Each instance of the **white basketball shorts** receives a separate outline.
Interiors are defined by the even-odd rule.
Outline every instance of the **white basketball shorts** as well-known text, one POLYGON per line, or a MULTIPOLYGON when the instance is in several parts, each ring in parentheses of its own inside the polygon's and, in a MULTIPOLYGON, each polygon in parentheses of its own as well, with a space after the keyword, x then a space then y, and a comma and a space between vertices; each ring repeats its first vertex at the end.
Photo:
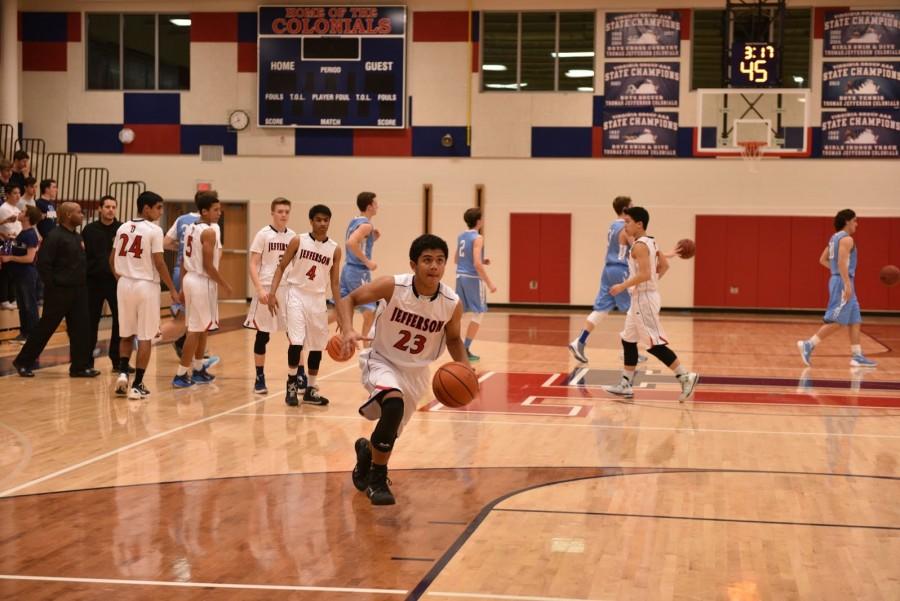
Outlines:
POLYGON ((258 330, 258 331, 270 333, 282 331, 287 331, 286 311, 287 293, 288 286, 284 285, 280 285, 276 293, 278 304, 278 308, 274 317, 271 312, 268 305, 261 304, 257 296, 253 297, 247 317, 244 323, 244 327, 258 330))
POLYGON ((125 277, 120 277, 117 283, 117 299, 120 337, 125 338, 137 336, 138 340, 151 340, 158 335, 160 328, 160 296, 161 292, 159 283, 148 280, 125 277))
POLYGON ((307 351, 320 351, 324 349, 328 340, 328 314, 324 295, 311 295, 294 286, 290 286, 287 291, 286 308, 287 333, 291 345, 302 345, 307 351))
POLYGON ((218 329, 219 325, 218 304, 218 284, 204 275, 188 272, 183 279, 183 292, 185 300, 185 308, 187 327, 188 332, 204 332, 218 329))
POLYGON ((622 339, 627 342, 639 343, 648 348, 654 346, 668 343, 667 337, 661 323, 659 314, 661 301, 658 292, 640 292, 634 291, 631 298, 631 305, 626 316, 624 328, 620 335, 622 339))
POLYGON ((400 367, 393 364, 370 348, 360 353, 359 362, 362 373, 361 377, 362 383, 370 395, 369 400, 359 408, 359 413, 370 420, 378 420, 381 415, 381 407, 373 398, 384 390, 397 389, 403 394, 404 412, 400 432, 416 411, 419 401, 429 392, 431 380, 429 367, 427 365, 420 367, 400 367))

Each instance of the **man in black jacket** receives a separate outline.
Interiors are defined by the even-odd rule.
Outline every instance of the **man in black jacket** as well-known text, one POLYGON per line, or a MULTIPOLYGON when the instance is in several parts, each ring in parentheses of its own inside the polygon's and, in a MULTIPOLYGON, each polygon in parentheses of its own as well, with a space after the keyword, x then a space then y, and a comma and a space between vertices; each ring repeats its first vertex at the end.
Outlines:
POLYGON ((88 325, 88 297, 86 283, 86 259, 82 237, 75 230, 83 222, 82 208, 75 202, 65 202, 60 205, 58 212, 59 225, 49 232, 43 241, 37 255, 37 268, 45 288, 45 301, 42 315, 38 324, 13 362, 19 376, 33 377, 32 367, 64 317, 70 344, 71 363, 69 373, 70 377, 96 377, 100 372, 90 367, 91 353, 88 325))
POLYGON ((99 322, 101 318, 104 301, 109 305, 113 320, 108 352, 114 370, 119 366, 119 328, 117 294, 117 284, 109 263, 110 253, 113 247, 117 230, 122 224, 116 218, 117 201, 113 196, 102 196, 100 203, 100 219, 89 224, 82 230, 87 262, 87 276, 90 341, 89 345, 92 351, 91 367, 93 367, 93 351, 97 344, 99 322))

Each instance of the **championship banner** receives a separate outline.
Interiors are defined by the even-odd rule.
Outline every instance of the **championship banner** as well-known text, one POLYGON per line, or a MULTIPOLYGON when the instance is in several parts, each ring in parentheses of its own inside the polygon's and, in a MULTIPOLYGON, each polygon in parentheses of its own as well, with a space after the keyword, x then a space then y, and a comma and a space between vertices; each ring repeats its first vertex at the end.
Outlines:
POLYGON ((679 107, 679 98, 680 64, 675 62, 669 63, 647 63, 643 62, 615 63, 605 63, 604 82, 605 106, 615 108, 636 108, 679 107))
POLYGON ((886 11, 825 11, 823 53, 825 57, 861 57, 900 56, 900 10, 886 11))
POLYGON ((680 13, 676 11, 662 11, 656 12, 622 13, 605 13, 605 57, 680 57, 680 42, 681 34, 680 13))
POLYGON ((677 157, 678 113, 636 112, 604 112, 603 121, 603 156, 638 157, 677 157))
POLYGON ((873 111, 871 112, 844 112, 823 114, 822 130, 823 140, 822 156, 833 158, 900 158, 900 111, 873 111))
POLYGON ((843 108, 860 109, 883 108, 896 109, 900 107, 900 62, 824 62, 823 68, 822 108, 843 108))

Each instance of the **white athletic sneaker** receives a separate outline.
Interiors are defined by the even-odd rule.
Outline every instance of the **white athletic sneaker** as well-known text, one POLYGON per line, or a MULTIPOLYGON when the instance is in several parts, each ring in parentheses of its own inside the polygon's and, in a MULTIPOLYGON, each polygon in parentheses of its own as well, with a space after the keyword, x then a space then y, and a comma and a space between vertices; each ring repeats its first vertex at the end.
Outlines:
POLYGON ((136 386, 131 387, 128 393, 128 400, 138 400, 146 398, 150 396, 149 390, 145 387, 143 383, 141 383, 136 386))
POLYGON ((125 396, 128 391, 128 378, 127 374, 120 373, 116 381, 115 390, 115 394, 118 396, 125 396))
POLYGON ((611 394, 628 399, 633 398, 633 391, 632 386, 630 383, 623 379, 620 383, 614 386, 602 386, 603 390, 611 394))
POLYGON ((876 367, 878 363, 870 359, 861 354, 855 354, 851 357, 850 364, 853 367, 876 367))
POLYGON ((584 353, 584 345, 576 341, 569 343, 568 348, 573 356, 576 360, 582 363, 588 363, 588 359, 584 353))
POLYGON ((679 398, 679 402, 683 402, 691 397, 695 387, 699 379, 699 374, 692 372, 690 372, 677 377, 682 386, 682 392, 679 398))

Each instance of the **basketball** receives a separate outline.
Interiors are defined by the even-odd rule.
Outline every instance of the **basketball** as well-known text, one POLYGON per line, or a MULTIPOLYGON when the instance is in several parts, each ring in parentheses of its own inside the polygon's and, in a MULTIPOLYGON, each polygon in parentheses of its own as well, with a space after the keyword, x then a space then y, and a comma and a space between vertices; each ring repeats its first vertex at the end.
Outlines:
POLYGON ((435 372, 432 383, 433 391, 438 401, 447 407, 456 408, 467 405, 477 396, 479 388, 478 380, 474 372, 468 365, 458 362, 450 362, 443 365, 435 372))
POLYGON ((696 251, 696 247, 694 241, 690 239, 680 239, 676 246, 676 252, 681 259, 688 259, 694 257, 696 251))
POLYGON ((896 285, 900 279, 900 268, 894 265, 885 265, 880 272, 880 279, 883 284, 890 287, 896 285))
POLYGON ((343 341, 341 335, 334 335, 329 340, 326 346, 327 353, 334 361, 341 362, 347 361, 353 357, 355 353, 355 349, 351 348, 349 354, 345 353, 343 345, 343 341))

